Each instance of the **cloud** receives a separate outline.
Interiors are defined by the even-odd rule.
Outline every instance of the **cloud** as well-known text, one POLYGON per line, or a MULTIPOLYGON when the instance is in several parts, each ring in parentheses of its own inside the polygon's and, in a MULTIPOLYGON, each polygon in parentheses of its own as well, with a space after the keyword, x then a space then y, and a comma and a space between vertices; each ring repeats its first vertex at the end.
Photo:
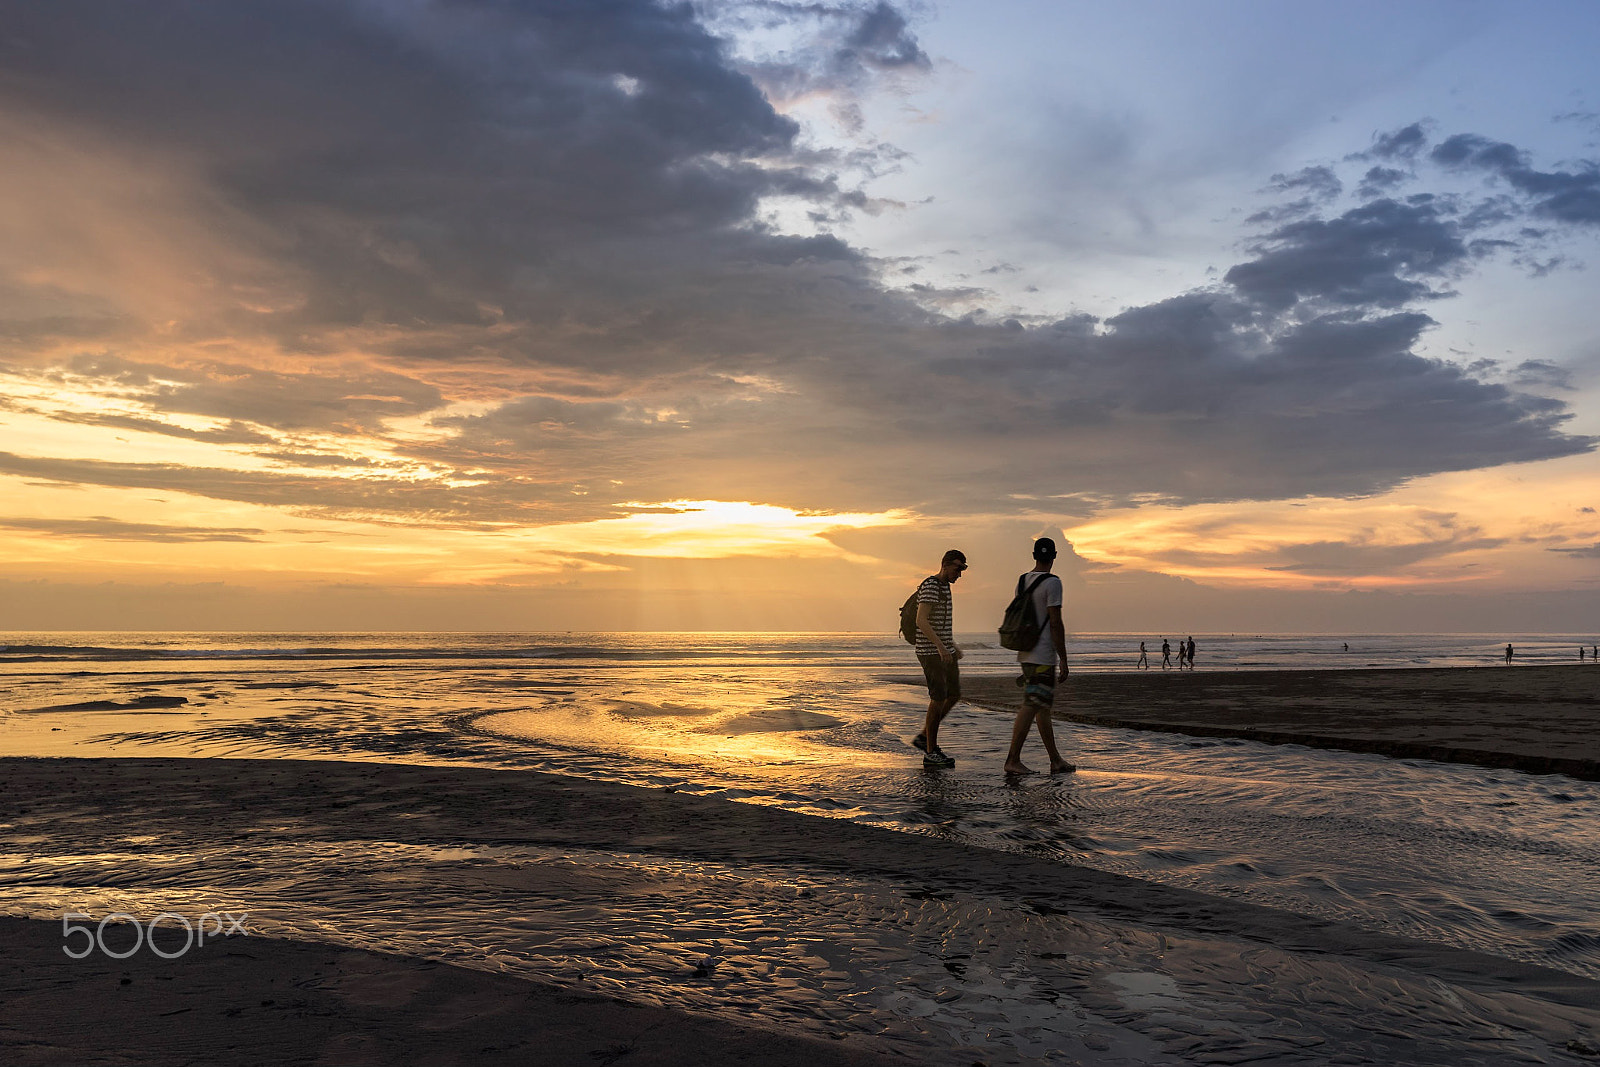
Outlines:
POLYGON ((1424 123, 1417 122, 1390 132, 1375 134, 1372 147, 1353 158, 1408 162, 1415 159, 1428 143, 1428 135, 1424 123))
POLYGON ((1407 544, 1380 545, 1333 541, 1285 545, 1278 552, 1293 562, 1269 566, 1265 569, 1329 577, 1356 577, 1397 573, 1419 562, 1467 551, 1491 549, 1506 543, 1504 538, 1469 537, 1407 544))
MULTIPOLYGON (((106 195, 108 217, 202 235, 163 250, 163 276, 191 280, 157 312, 125 275, 14 271, 0 279, 0 331, 13 372, 115 397, 117 410, 62 417, 208 442, 315 472, 26 455, 14 445, 0 467, 38 479, 167 489, 297 509, 423 523, 540 523, 612 517, 625 502, 717 499, 878 513, 1081 515, 1110 504, 1369 494, 1427 474, 1575 454, 1596 442, 1568 432, 1548 374, 1499 382, 1417 353, 1433 301, 1486 256, 1531 239, 1505 232, 1535 213, 1556 230, 1573 223, 1586 171, 1534 172, 1521 157, 1450 139, 1445 162, 1513 184, 1508 200, 1391 194, 1399 167, 1425 167, 1428 136, 1419 125, 1376 138, 1355 207, 1335 163, 1276 179, 1295 211, 1270 215, 1222 281, 1097 320, 1065 311, 1052 322, 990 321, 982 289, 899 291, 884 284, 890 267, 829 233, 777 233, 766 205, 799 198, 825 215, 865 205, 771 100, 785 91, 848 95, 874 78, 929 69, 904 12, 888 4, 742 4, 737 17, 799 30, 792 82, 734 52, 692 8, 632 0, 587 4, 461 0, 398 5, 268 0, 206 5, 62 0, 12 8, 0 50, 0 117, 52 133, 14 148, 29 166, 25 203, 59 208, 46 178, 86 173, 69 144, 109 175, 127 158, 162 196, 106 195), (376 439, 406 470, 371 464, 365 451, 376 439), (178 415, 220 420, 218 429, 179 428, 178 415)), ((30 231, 15 261, 59 251, 48 234, 30 231)), ((115 225, 87 228, 85 262, 115 225)))
MULTIPOLYGON (((225 363, 178 367, 136 362, 112 356, 84 356, 68 359, 65 368, 75 381, 116 388, 163 413, 198 415, 230 421, 234 429, 199 436, 169 427, 127 426, 196 439, 241 442, 252 439, 246 423, 286 430, 335 429, 354 431, 377 428, 387 418, 426 412, 444 403, 437 388, 413 378, 385 371, 363 369, 357 373, 285 373, 225 363)), ((116 416, 77 416, 77 420, 116 425, 116 416)))
POLYGON ((1236 290, 1268 307, 1282 310, 1303 299, 1336 306, 1393 309, 1415 301, 1446 295, 1429 283, 1446 277, 1470 255, 1457 224, 1442 211, 1432 196, 1423 195, 1402 201, 1382 199, 1353 208, 1332 219, 1312 219, 1293 222, 1269 233, 1255 245, 1256 259, 1232 267, 1224 277, 1236 290))
POLYGON ((1552 547, 1549 551, 1565 554, 1575 558, 1600 559, 1600 542, 1596 542, 1590 546, 1570 547, 1552 547))
POLYGON ((1373 199, 1388 194, 1412 176, 1409 172, 1393 168, 1375 166, 1365 171, 1357 191, 1359 196, 1364 199, 1373 199))
POLYGON ((1343 184, 1332 168, 1325 166, 1306 167, 1292 175, 1280 174, 1273 175, 1269 187, 1273 192, 1282 194, 1307 193, 1314 199, 1324 201, 1336 198, 1343 190, 1343 184))
POLYGON ((1539 171, 1530 166, 1528 154, 1512 145, 1472 134, 1458 134, 1446 139, 1432 150, 1430 157, 1436 162, 1449 167, 1480 170, 1497 175, 1530 200, 1534 215, 1559 222, 1578 224, 1600 224, 1600 166, 1590 160, 1571 171, 1539 171))
POLYGON ((0 528, 69 537, 105 540, 174 543, 218 542, 256 542, 264 540, 262 529, 182 526, 128 522, 100 516, 88 519, 64 519, 0 518, 0 528))

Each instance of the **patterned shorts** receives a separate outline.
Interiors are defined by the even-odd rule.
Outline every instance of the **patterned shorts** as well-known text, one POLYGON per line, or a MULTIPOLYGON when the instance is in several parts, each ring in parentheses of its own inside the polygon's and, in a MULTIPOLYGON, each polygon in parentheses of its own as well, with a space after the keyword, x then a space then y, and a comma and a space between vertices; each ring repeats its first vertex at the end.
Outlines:
POLYGON ((1044 664, 1022 663, 1022 681, 1024 688, 1024 701, 1048 708, 1053 704, 1056 681, 1056 664, 1044 664))

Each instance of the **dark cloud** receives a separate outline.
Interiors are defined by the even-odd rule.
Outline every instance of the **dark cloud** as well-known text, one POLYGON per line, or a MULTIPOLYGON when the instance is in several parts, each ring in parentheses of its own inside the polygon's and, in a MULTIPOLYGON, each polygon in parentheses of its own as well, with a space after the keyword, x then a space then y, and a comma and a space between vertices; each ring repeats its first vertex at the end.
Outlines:
POLYGON ((1561 547, 1551 548, 1550 551, 1565 554, 1575 558, 1594 559, 1600 559, 1600 541, 1589 546, 1573 547, 1561 547))
MULTIPOLYGON (((106 313, 128 340, 49 368, 162 414, 203 415, 251 431, 383 434, 386 419, 434 415, 438 440, 393 440, 396 451, 441 473, 437 480, 329 456, 321 446, 233 441, 274 462, 331 468, 322 475, 3 455, 0 469, 34 478, 167 489, 323 512, 423 523, 545 522, 614 514, 617 501, 722 498, 826 508, 1079 514, 1113 503, 1372 493, 1421 475, 1585 452, 1594 442, 1565 433, 1561 403, 1416 354, 1431 319, 1414 304, 1448 294, 1450 282, 1495 248, 1546 174, 1488 153, 1518 197, 1491 205, 1422 195, 1380 198, 1340 212, 1343 178, 1326 166, 1278 179, 1278 195, 1296 198, 1219 283, 1098 321, 1079 315, 1040 325, 990 321, 975 308, 983 290, 888 290, 877 262, 835 237, 779 235, 760 219, 772 198, 805 199, 822 215, 869 207, 763 95, 790 84, 846 94, 860 80, 928 66, 903 14, 890 5, 741 4, 740 17, 814 26, 782 72, 740 63, 689 7, 634 0, 457 0, 391 5, 301 0, 0 3, 0 110, 47 119, 60 135, 163 154, 202 186, 193 208, 227 246, 247 249, 262 276, 213 286, 206 316, 125 326, 144 312, 130 299, 106 313), (493 370, 608 382, 593 393, 470 383, 493 370), (134 342, 159 350, 171 338, 186 358, 134 357, 134 342), (286 361, 227 356, 239 338, 286 361), (454 399, 472 400, 474 414, 443 413, 454 399)), ((1379 137, 1366 155, 1383 169, 1423 162, 1421 125, 1379 137)), ((1536 195, 1552 228, 1577 216, 1552 206, 1582 183, 1577 169, 1536 195)), ((57 349, 15 340, 16 364, 32 367, 57 349)), ((1458 166, 1490 167, 1457 141, 1458 166)))
POLYGON ((225 528, 148 524, 121 521, 107 517, 97 517, 89 519, 40 519, 0 517, 0 528, 70 537, 108 540, 171 543, 216 542, 256 542, 262 540, 263 530, 250 528, 225 528))
POLYGON ((1307 193, 1316 200, 1331 200, 1343 193, 1343 184, 1332 168, 1323 165, 1305 168, 1291 175, 1281 174, 1273 175, 1269 187, 1273 191, 1279 193, 1307 193))
POLYGON ((1295 221, 1269 233, 1254 248, 1257 258, 1229 269, 1224 279, 1249 298, 1275 310, 1286 309, 1302 299, 1333 306, 1391 309, 1425 298, 1443 295, 1432 283, 1448 277, 1470 254, 1459 227, 1432 197, 1420 196, 1401 201, 1384 199, 1358 206, 1334 218, 1295 221))
POLYGON ((1565 223, 1600 224, 1600 166, 1590 161, 1572 171, 1538 171, 1530 165, 1528 154, 1512 145, 1472 134, 1459 134, 1448 138, 1435 147, 1430 155, 1434 161, 1448 167, 1477 169, 1497 175, 1530 199, 1534 215, 1565 223))
POLYGON ((1425 124, 1418 122, 1390 132, 1374 135, 1374 143, 1360 158, 1409 161, 1414 159, 1429 142, 1425 124))
POLYGON ((1357 190, 1358 195, 1363 199, 1372 199, 1389 194, 1412 176, 1409 172, 1393 168, 1374 166, 1367 170, 1363 176, 1357 190))
POLYGON ((1533 389, 1552 389, 1569 391, 1573 389, 1571 371, 1550 362, 1541 360, 1528 360, 1520 363, 1512 370, 1511 383, 1520 388, 1533 389))
POLYGON ((767 33, 789 31, 781 51, 746 62, 743 67, 772 98, 789 99, 810 93, 857 89, 880 74, 921 73, 930 69, 933 61, 921 47, 904 12, 885 0, 872 3, 789 2, 785 0, 736 0, 732 3, 702 5, 702 14, 714 27, 758 26, 767 33))

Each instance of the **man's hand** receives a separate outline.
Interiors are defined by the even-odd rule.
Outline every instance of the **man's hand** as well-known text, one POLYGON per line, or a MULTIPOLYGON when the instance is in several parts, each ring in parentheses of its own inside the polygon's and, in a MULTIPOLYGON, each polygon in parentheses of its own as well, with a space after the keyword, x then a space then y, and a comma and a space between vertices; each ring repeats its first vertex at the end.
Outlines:
POLYGON ((958 646, 953 646, 953 655, 954 659, 959 660, 963 657, 964 653, 958 646))

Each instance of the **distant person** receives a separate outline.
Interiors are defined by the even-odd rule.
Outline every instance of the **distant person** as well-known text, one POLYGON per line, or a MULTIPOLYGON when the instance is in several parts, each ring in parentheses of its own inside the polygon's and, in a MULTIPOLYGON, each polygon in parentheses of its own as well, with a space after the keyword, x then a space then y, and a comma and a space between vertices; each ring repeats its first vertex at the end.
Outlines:
POLYGON ((1170 663, 1171 645, 1164 637, 1162 645, 1162 665, 1164 670, 1169 669, 1170 663))
POLYGON ((1508 666, 1513 662, 1514 650, 1512 644, 1508 643, 1505 650, 1505 662, 1508 666))
POLYGON ((1343 651, 1348 653, 1349 649, 1349 645, 1346 641, 1343 645, 1343 651))
POLYGON ((1148 656, 1145 642, 1141 641, 1139 647, 1139 657, 1136 667, 1142 669, 1149 669, 1148 656))
POLYGON ((1598 662, 1600 662, 1600 646, 1591 646, 1591 660, 1598 662))
POLYGON ((1579 653, 1580 663, 1585 660, 1586 653, 1586 649, 1580 645, 1579 648, 1579 653))
POLYGON ((1196 647, 1195 642, 1191 634, 1187 641, 1186 650, 1186 656, 1190 670, 1194 670, 1194 666, 1196 647))
POLYGON ((1034 648, 1018 652, 1024 687, 1023 701, 1014 721, 1011 740, 1004 766, 1005 773, 1017 775, 1033 773, 1021 760, 1021 751, 1031 726, 1035 721, 1049 760, 1051 774, 1074 771, 1075 767, 1061 757, 1055 742, 1051 714, 1058 674, 1064 678, 1068 671, 1064 623, 1062 615, 1063 587, 1060 578, 1051 573, 1057 552, 1053 539, 1046 537, 1035 541, 1032 553, 1036 565, 1019 577, 1019 591, 1024 582, 1031 585, 1035 617, 1046 620, 1034 648))
POLYGON ((953 608, 951 586, 968 566, 964 552, 952 548, 943 555, 940 572, 924 579, 917 591, 916 654, 924 672, 930 699, 924 729, 913 740, 913 745, 924 751, 924 766, 930 768, 949 768, 956 762, 938 747, 938 728, 943 719, 961 698, 958 662, 963 655, 953 640, 953 608))

